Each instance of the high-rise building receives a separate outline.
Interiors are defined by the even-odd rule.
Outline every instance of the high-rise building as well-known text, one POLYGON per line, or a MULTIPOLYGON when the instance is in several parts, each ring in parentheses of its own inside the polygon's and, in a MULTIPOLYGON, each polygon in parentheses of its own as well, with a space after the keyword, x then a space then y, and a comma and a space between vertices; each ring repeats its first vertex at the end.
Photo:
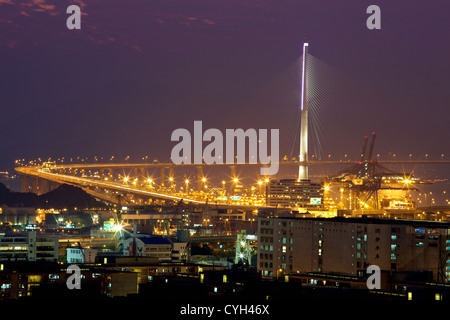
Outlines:
POLYGON ((419 220, 405 220, 366 218, 338 218, 260 218, 258 224, 258 248, 257 267, 263 277, 279 277, 287 274, 313 272, 334 273, 362 276, 366 272, 368 265, 376 265, 382 270, 392 272, 428 272, 435 281, 450 280, 450 223, 419 220))

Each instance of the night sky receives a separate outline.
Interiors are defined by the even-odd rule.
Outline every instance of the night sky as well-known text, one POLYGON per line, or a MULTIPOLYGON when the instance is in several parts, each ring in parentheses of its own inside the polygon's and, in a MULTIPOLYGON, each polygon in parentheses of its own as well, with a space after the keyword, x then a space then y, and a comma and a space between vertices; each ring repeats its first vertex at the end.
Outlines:
MULTIPOLYGON (((202 120, 205 128, 290 128, 298 110, 294 106, 290 109, 283 101, 294 99, 286 88, 294 84, 282 79, 300 57, 304 39, 310 43, 310 53, 339 75, 333 83, 341 86, 342 98, 318 112, 323 120, 322 154, 358 156, 365 135, 377 132, 376 152, 386 154, 390 152, 405 157, 411 154, 421 158, 427 153, 436 158, 449 156, 450 92, 450 4, 446 1, 366 1, 362 0, 324 1, 248 1, 160 0, 155 1, 79 0, 68 1, 54 0, 0 0, 0 168, 9 168, 17 158, 33 159, 40 158, 111 156, 119 157, 148 155, 168 161, 173 144, 170 140, 171 132, 179 127, 193 130, 193 120, 202 120), (68 30, 66 8, 71 4, 79 4, 82 12, 81 30, 68 30), (366 9, 372 3, 381 7, 381 30, 368 30, 366 9)), ((290 142, 295 134, 282 129, 281 140, 290 142)))

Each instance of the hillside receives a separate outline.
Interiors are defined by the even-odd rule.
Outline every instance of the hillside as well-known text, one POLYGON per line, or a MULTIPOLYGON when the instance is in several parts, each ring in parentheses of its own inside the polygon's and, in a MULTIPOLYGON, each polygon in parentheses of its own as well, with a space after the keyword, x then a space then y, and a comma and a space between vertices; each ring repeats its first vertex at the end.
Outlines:
POLYGON ((54 190, 39 196, 33 193, 29 193, 11 192, 4 184, 0 183, 0 206, 5 205, 11 207, 21 207, 50 208, 60 209, 65 208, 71 209, 72 208, 92 208, 107 207, 103 202, 98 200, 85 192, 81 188, 65 184, 63 184, 54 190))

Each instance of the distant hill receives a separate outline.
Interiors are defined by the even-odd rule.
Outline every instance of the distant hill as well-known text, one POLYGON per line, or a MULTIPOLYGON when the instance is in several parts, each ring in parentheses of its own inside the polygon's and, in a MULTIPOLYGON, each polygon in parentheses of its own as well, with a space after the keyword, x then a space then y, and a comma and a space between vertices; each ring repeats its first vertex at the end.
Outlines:
POLYGON ((105 207, 107 205, 93 197, 80 188, 71 185, 63 184, 54 190, 39 196, 33 193, 29 193, 11 192, 4 184, 0 183, 0 205, 5 205, 11 207, 21 207, 50 208, 60 209, 65 208, 71 209, 72 208, 93 208, 105 207))
POLYGON ((4 184, 0 182, 0 205, 5 205, 9 207, 38 207, 37 205, 39 202, 39 198, 36 194, 32 193, 11 192, 4 184))
POLYGON ((2 195, 2 194, 10 192, 10 191, 4 184, 0 182, 0 195, 2 195))

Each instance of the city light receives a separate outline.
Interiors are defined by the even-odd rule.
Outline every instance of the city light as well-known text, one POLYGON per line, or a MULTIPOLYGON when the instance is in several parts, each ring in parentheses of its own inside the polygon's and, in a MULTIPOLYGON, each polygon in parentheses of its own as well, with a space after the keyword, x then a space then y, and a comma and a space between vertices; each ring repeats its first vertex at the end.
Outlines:
POLYGON ((119 224, 115 224, 112 229, 116 232, 119 232, 123 230, 123 226, 119 224))
POLYGON ((257 1, 235 2, 150 3, 140 1, 91 7, 82 1, 54 6, 52 1, 0 1, 2 9, 2 99, 1 127, 3 140, 0 167, 0 300, 50 300, 65 299, 76 313, 76 300, 112 301, 118 306, 142 301, 144 309, 162 311, 165 318, 255 315, 285 320, 293 314, 307 316, 308 302, 315 299, 330 311, 328 301, 390 301, 449 300, 450 276, 450 219, 448 131, 448 70, 450 66, 446 12, 430 1, 426 6, 393 4, 376 6, 345 6, 345 17, 338 5, 290 1, 277 8, 277 4, 257 1), (84 31, 69 28, 79 13, 84 31), (382 11, 383 31, 370 29, 370 25, 379 22, 382 11), (293 308, 286 316, 276 314, 293 308), (421 21, 404 21, 419 16, 421 21), (401 47, 391 39, 401 39, 401 47))

